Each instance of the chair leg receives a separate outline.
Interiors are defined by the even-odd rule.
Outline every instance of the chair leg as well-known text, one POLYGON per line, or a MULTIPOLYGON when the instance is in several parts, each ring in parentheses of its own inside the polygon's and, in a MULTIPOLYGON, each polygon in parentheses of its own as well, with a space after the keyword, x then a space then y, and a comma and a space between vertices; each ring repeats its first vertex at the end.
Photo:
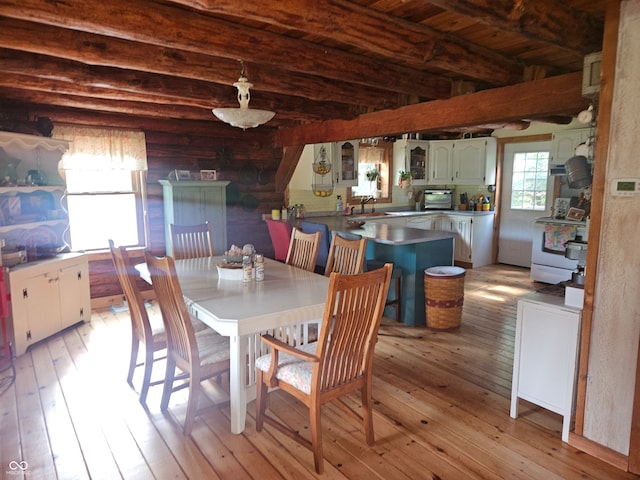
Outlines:
POLYGON ((361 392, 363 426, 365 431, 365 436, 367 444, 370 446, 374 445, 373 415, 372 410, 371 389, 370 382, 362 387, 361 392))
POLYGON ((162 397, 161 402, 161 411, 166 411, 168 407, 169 400, 172 393, 176 367, 175 362, 168 353, 167 357, 166 364, 167 365, 164 384, 162 397))
POLYGON ((145 348, 145 356, 144 373, 142 386, 139 399, 141 404, 146 404, 146 400, 149 388, 151 381, 152 372, 154 360, 154 354, 153 350, 149 348, 145 348))
POLYGON ((311 440, 314 458, 314 463, 315 469, 318 474, 322 474, 324 465, 321 424, 321 406, 314 401, 310 406, 309 410, 310 418, 310 426, 311 440))
POLYGON ((188 436, 191 433, 197 411, 199 397, 200 383, 200 379, 194 379, 192 374, 189 379, 188 396, 187 408, 186 413, 183 431, 184 435, 188 436))
POLYGON ((134 332, 132 332, 130 361, 128 373, 127 378, 127 382, 133 389, 133 377, 135 369, 137 364, 137 360, 140 342, 134 332))
POLYGON ((266 409, 268 389, 263 379, 264 373, 262 370, 258 370, 257 375, 256 388, 257 386, 256 395, 256 431, 260 433, 263 429, 264 423, 264 416, 266 409))
POLYGON ((401 303, 402 305, 401 296, 401 276, 399 276, 396 280, 395 284, 396 292, 396 321, 400 322, 401 320, 402 322, 401 311, 401 303))

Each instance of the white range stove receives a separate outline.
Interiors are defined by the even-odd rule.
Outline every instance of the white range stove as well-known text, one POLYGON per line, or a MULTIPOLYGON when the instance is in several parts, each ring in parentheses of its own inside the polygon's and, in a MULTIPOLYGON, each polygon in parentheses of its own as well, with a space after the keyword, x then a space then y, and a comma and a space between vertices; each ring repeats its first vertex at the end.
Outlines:
POLYGON ((575 239, 584 241, 588 241, 588 222, 563 219, 558 219, 550 217, 538 217, 534 224, 534 235, 532 245, 531 267, 530 276, 531 280, 552 284, 556 284, 571 279, 573 272, 577 270, 578 261, 565 258, 565 251, 563 243, 572 239, 571 236, 575 234, 575 239))

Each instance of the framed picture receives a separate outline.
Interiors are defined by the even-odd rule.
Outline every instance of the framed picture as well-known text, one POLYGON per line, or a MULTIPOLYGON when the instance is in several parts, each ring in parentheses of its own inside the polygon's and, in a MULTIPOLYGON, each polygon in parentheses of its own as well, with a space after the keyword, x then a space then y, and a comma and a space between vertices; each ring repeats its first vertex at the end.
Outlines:
POLYGON ((189 170, 182 170, 176 169, 175 172, 176 180, 190 180, 191 178, 191 174, 189 170))
POLYGON ((578 221, 582 221, 582 218, 583 220, 585 214, 585 210, 573 207, 570 207, 568 211, 566 217, 568 219, 578 221))
POLYGON ((216 181, 217 179, 217 170, 200 170, 200 176, 202 181, 216 181))

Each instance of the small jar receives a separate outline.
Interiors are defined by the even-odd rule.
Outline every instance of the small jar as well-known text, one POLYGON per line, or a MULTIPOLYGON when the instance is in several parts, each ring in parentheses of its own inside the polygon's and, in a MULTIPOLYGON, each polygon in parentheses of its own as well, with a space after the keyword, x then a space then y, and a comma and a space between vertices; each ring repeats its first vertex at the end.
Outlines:
POLYGON ((253 273, 253 268, 252 255, 243 255, 243 263, 242 267, 243 273, 243 283, 249 283, 253 281, 254 271, 253 273))
POLYGON ((263 281, 264 279, 264 272, 265 274, 264 267, 264 256, 261 254, 256 254, 255 257, 255 280, 256 282, 263 281))

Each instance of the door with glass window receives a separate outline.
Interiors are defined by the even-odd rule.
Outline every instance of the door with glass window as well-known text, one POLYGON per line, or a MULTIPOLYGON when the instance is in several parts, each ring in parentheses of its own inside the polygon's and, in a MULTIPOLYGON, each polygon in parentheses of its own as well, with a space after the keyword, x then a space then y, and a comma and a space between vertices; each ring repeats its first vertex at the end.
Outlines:
POLYGON ((548 174, 549 153, 551 146, 550 140, 542 142, 518 143, 509 143, 505 145, 501 191, 502 195, 500 206, 500 222, 498 262, 517 266, 530 267, 533 232, 533 226, 535 218, 546 215, 547 207, 551 201, 553 184, 548 174))

